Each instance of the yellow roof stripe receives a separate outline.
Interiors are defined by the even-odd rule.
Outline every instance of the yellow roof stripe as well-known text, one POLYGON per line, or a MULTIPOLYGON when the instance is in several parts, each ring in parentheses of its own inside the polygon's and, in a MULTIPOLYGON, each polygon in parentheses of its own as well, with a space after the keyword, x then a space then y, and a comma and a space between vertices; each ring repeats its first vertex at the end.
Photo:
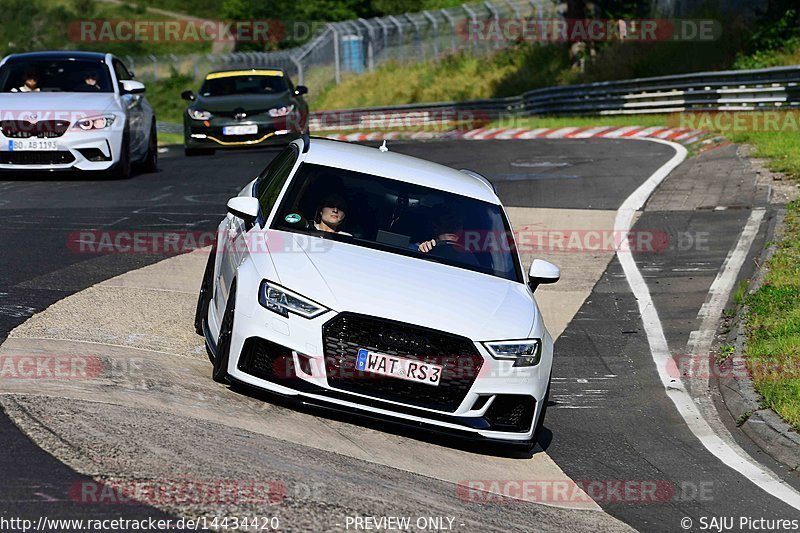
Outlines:
POLYGON ((270 76, 278 76, 282 77, 284 75, 282 71, 278 70, 260 70, 253 69, 249 70, 241 70, 221 72, 211 73, 206 76, 208 80, 221 78, 241 76, 251 75, 270 76))

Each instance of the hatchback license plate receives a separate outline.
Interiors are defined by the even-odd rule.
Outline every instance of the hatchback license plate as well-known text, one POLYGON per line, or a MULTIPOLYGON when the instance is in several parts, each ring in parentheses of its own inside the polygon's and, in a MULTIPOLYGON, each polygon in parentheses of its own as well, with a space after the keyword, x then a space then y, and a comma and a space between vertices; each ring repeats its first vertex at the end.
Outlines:
POLYGON ((256 134, 258 131, 258 125, 238 125, 236 126, 227 126, 223 127, 223 135, 243 135, 256 134))
POLYGON ((21 140, 8 140, 8 151, 58 151, 58 145, 57 141, 51 140, 29 139, 25 139, 21 140))
POLYGON ((365 349, 359 349, 356 362, 356 370, 412 381, 438 387, 442 372, 442 366, 390 355, 373 352, 365 349))

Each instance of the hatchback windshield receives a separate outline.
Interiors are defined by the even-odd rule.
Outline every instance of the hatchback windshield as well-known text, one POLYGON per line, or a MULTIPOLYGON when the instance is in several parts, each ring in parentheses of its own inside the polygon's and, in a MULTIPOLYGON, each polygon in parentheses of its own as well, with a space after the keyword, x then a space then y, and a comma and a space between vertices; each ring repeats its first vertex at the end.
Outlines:
POLYGON ((301 166, 277 212, 272 227, 292 232, 309 233, 379 250, 447 264, 515 281, 521 281, 521 273, 509 225, 500 206, 444 191, 368 174, 306 163, 301 166))
POLYGON ((223 73, 212 73, 204 82, 200 89, 200 94, 206 97, 223 96, 243 94, 275 94, 287 91, 288 87, 284 77, 273 75, 257 75, 259 74, 230 76, 223 73))
POLYGON ((99 60, 83 60, 61 59, 51 60, 37 59, 13 61, 5 64, 0 70, 0 85, 2 92, 93 92, 110 93, 114 91, 107 66, 99 60))

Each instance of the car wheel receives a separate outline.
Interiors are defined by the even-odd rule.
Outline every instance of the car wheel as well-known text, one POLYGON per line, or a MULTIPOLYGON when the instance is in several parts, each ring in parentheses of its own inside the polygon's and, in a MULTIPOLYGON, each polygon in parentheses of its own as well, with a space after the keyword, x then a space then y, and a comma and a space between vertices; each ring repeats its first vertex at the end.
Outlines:
POLYGON ((122 136, 120 158, 116 165, 109 170, 109 177, 119 179, 129 179, 132 173, 130 153, 130 138, 127 126, 122 136))
POLYGON ((148 151, 142 163, 142 170, 149 173, 156 172, 158 169, 158 154, 157 131, 156 123, 154 118, 151 128, 148 145, 148 151))
POLYGON ((235 285, 234 285, 231 289, 220 329, 220 333, 218 338, 216 354, 214 358, 213 365, 212 379, 216 382, 221 383, 226 383, 227 369, 229 358, 234 321, 236 293, 235 295, 235 285))
POLYGON ((204 273, 198 297, 194 322, 196 333, 204 337, 203 320, 207 320, 207 315, 211 299, 213 288, 213 273, 215 262, 215 254, 216 246, 212 246, 204 273))
POLYGON ((188 157, 198 156, 205 155, 212 155, 215 153, 215 149, 198 148, 185 148, 185 155, 188 157))
POLYGON ((539 436, 541 431, 546 414, 547 408, 549 401, 550 383, 548 383, 548 387, 545 395, 543 401, 542 410, 536 423, 536 426, 533 433, 531 441, 531 445, 534 446, 538 441, 539 436))

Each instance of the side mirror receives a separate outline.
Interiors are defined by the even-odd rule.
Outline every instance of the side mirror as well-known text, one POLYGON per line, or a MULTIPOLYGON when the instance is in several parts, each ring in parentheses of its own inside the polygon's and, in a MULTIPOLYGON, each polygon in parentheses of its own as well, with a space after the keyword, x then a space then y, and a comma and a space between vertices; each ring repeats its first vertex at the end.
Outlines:
POLYGON ((260 205, 258 199, 253 197, 234 197, 229 200, 227 204, 227 209, 230 214, 243 220, 248 228, 253 226, 258 215, 260 205))
POLYGON ((193 92, 190 90, 185 90, 180 95, 183 100, 191 101, 195 101, 195 96, 193 92))
POLYGON ((139 81, 129 80, 121 80, 121 89, 123 93, 134 94, 140 94, 145 92, 145 85, 139 81))
POLYGON ((306 86, 302 85, 298 85, 295 89, 295 94, 299 96, 303 95, 308 93, 308 89, 306 86))
POLYGON ((535 291, 540 284, 548 284, 557 282, 560 278, 560 269, 551 263, 540 259, 535 259, 532 263, 529 272, 529 285, 532 291, 535 291))

